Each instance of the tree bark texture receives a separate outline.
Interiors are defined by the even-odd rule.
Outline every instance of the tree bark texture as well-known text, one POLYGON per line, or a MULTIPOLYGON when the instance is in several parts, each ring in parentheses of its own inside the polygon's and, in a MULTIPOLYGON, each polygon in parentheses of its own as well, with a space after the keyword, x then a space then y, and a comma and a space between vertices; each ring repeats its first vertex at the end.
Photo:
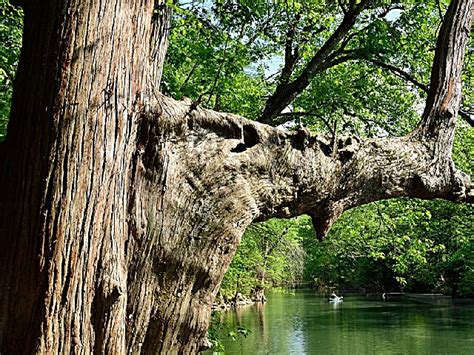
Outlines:
POLYGON ((383 140, 340 137, 336 145, 323 135, 314 135, 304 129, 292 133, 233 115, 204 109, 189 101, 176 101, 158 93, 163 58, 166 51, 169 9, 158 2, 117 0, 26 2, 24 45, 14 91, 12 115, 6 142, 0 148, 0 238, 0 348, 2 353, 129 353, 194 353, 207 346, 206 332, 213 299, 245 229, 252 221, 309 214, 313 220, 316 232, 321 238, 344 210, 372 201, 399 196, 472 201, 472 187, 468 177, 455 169, 450 157, 455 116, 459 106, 460 70, 472 14, 472 1, 453 1, 441 31, 434 70, 441 72, 434 80, 422 124, 410 136, 383 140), (445 62, 439 56, 450 56, 445 62))

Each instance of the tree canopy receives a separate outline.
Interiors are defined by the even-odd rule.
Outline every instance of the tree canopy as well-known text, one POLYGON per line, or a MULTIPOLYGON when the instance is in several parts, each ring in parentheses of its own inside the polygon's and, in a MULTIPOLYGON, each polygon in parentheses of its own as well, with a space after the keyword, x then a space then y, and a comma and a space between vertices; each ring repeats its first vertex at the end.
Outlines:
MULTIPOLYGON (((283 106, 277 116, 270 119, 274 125, 298 119, 311 128, 331 133, 335 130, 340 134, 349 133, 368 137, 401 135, 410 131, 418 122, 426 95, 439 27, 448 2, 415 2, 363 1, 359 2, 313 1, 245 2, 225 1, 213 3, 194 1, 181 6, 177 3, 171 31, 171 38, 163 84, 163 91, 177 98, 188 97, 206 107, 238 113, 246 117, 266 121, 264 111, 280 87, 299 81, 302 74, 315 58, 319 64, 311 80, 289 107, 283 106), (345 37, 335 44, 328 59, 319 60, 321 48, 350 15, 346 7, 354 6, 366 8, 358 10, 353 26, 345 30, 345 37)), ((469 111, 472 104, 473 66, 471 53, 473 46, 469 44, 464 73, 463 112, 470 117, 469 111)))

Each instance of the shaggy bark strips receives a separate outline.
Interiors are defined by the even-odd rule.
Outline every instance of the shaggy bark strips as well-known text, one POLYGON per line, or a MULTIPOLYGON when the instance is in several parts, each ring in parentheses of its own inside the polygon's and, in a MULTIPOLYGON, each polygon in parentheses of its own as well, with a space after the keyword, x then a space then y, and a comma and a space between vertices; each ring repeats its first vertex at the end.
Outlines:
POLYGON ((13 100, 10 128, 1 162, 2 199, 0 208, 1 252, 0 300, 2 319, 0 326, 2 352, 35 351, 42 353, 81 352, 125 352, 127 269, 124 252, 128 231, 128 205, 131 167, 135 148, 137 111, 151 91, 150 79, 152 72, 146 63, 150 62, 153 2, 92 1, 46 1, 39 6, 36 2, 26 3, 24 43, 13 100))
POLYGON ((27 3, 25 39, 13 101, 13 110, 6 143, 1 146, 0 173, 0 348, 2 352, 49 353, 194 353, 207 346, 206 332, 213 299, 245 229, 253 221, 275 217, 291 217, 306 213, 312 216, 317 236, 322 237, 344 210, 372 201, 399 196, 472 201, 472 187, 468 177, 455 169, 450 156, 456 113, 459 106, 460 73, 467 36, 472 20, 472 1, 453 1, 441 31, 428 103, 420 127, 405 138, 360 140, 354 137, 340 137, 337 142, 301 129, 292 133, 229 114, 202 109, 192 102, 171 100, 157 92, 167 43, 166 34, 170 14, 161 2, 116 0, 79 0, 66 2, 50 1, 43 6, 27 3))

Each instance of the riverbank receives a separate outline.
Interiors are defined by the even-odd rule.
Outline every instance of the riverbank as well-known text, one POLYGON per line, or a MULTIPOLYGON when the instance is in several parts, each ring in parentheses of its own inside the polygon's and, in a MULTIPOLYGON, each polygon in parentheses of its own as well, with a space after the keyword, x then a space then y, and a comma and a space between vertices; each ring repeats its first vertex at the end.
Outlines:
POLYGON ((212 308, 213 311, 223 311, 237 308, 252 305, 256 303, 265 303, 267 300, 263 290, 259 290, 258 292, 255 292, 251 295, 247 296, 239 292, 238 291, 232 299, 228 300, 221 296, 216 298, 216 302, 213 303, 212 308))

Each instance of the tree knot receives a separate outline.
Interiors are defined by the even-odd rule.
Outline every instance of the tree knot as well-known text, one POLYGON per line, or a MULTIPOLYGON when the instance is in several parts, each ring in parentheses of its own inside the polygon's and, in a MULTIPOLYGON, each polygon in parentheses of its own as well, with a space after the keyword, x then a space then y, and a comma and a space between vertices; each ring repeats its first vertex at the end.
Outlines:
POLYGON ((309 139, 311 135, 310 131, 304 127, 300 127, 296 133, 293 138, 292 145, 295 149, 302 151, 309 145, 309 139))
POLYGON ((256 145, 260 142, 260 138, 257 131, 253 126, 249 124, 245 124, 242 128, 242 140, 243 142, 237 144, 237 146, 232 149, 231 152, 238 153, 242 152, 256 145))
POLYGON ((311 218, 313 226, 317 239, 321 241, 325 238, 333 224, 342 214, 345 211, 342 205, 332 202, 328 202, 327 206, 319 210, 315 213, 310 213, 311 218))
POLYGON ((359 140, 354 137, 349 137, 351 136, 347 137, 341 137, 338 141, 338 152, 339 158, 343 164, 350 160, 359 148, 359 140))

